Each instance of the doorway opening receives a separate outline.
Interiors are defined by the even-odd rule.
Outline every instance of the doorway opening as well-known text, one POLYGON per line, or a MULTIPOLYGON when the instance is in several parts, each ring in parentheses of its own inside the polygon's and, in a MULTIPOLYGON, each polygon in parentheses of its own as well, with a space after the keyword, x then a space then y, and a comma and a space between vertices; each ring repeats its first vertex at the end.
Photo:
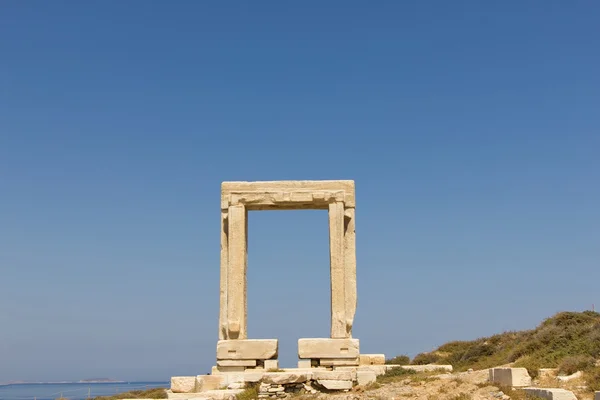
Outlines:
POLYGON ((298 353, 298 338, 326 338, 330 336, 331 308, 328 211, 324 210, 287 210, 283 211, 248 211, 248 259, 247 270, 248 338, 279 339, 279 368, 297 367, 298 353))

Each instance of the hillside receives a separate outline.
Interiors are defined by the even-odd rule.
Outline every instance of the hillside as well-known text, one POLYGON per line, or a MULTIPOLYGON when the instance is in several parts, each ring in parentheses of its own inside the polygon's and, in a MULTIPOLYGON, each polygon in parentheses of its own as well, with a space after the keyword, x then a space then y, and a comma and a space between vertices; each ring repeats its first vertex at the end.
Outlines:
POLYGON ((569 374, 579 370, 592 370, 596 361, 600 358, 600 313, 589 311, 583 312, 561 312, 543 321, 536 329, 504 333, 469 341, 455 341, 444 344, 434 351, 419 354, 412 360, 411 364, 451 364, 458 371, 464 371, 470 368, 477 370, 513 363, 519 367, 526 367, 533 377, 537 376, 539 368, 560 368, 560 373, 569 374))

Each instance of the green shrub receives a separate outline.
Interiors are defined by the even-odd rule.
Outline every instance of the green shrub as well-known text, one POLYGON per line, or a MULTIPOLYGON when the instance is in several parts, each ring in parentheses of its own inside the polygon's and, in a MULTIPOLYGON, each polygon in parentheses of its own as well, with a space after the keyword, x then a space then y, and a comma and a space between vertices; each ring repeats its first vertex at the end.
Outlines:
POLYGON ((584 377, 587 384, 589 390, 594 391, 600 391, 600 366, 596 366, 589 369, 584 373, 584 377))
POLYGON ((402 368, 390 368, 386 370, 385 374, 377 376, 377 383, 384 383, 396 380, 400 377, 408 377, 416 374, 416 371, 402 368))
POLYGON ((566 375, 570 375, 578 371, 582 371, 587 370, 594 366, 595 362, 594 357, 587 355, 577 355, 575 356, 569 356, 564 358, 561 362, 559 366, 559 372, 566 375))
POLYGON ((412 361, 413 366, 414 365, 420 365, 433 364, 439 361, 441 357, 437 354, 433 353, 421 353, 416 355, 412 361))
POLYGON ((589 311, 583 312, 561 312, 552 317, 545 320, 535 329, 515 332, 506 332, 489 337, 480 338, 472 341, 452 341, 441 346, 435 351, 428 353, 421 353, 412 360, 412 364, 451 364, 455 371, 464 371, 470 368, 477 369, 484 369, 511 363, 527 368, 532 377, 536 377, 540 368, 556 368, 561 366, 566 371, 574 368, 583 369, 588 367, 590 358, 600 359, 600 313, 589 311))
POLYGON ((410 358, 406 355, 400 355, 390 359, 386 360, 384 364, 399 365, 406 365, 410 364, 410 358))
POLYGON ((527 357, 522 359, 515 363, 515 367, 521 367, 526 368, 530 376, 534 379, 538 377, 539 373, 539 369, 547 366, 541 362, 538 358, 534 357, 527 357))

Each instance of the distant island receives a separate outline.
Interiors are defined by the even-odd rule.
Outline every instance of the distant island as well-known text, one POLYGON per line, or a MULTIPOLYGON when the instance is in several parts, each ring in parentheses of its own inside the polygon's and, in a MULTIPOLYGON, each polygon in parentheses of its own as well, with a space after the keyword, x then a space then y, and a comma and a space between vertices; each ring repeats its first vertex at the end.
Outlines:
POLYGON ((85 379, 77 381, 51 381, 47 382, 35 381, 16 381, 0 382, 0 386, 13 385, 41 384, 62 384, 85 383, 126 383, 128 381, 116 380, 109 378, 92 378, 90 379, 85 379))

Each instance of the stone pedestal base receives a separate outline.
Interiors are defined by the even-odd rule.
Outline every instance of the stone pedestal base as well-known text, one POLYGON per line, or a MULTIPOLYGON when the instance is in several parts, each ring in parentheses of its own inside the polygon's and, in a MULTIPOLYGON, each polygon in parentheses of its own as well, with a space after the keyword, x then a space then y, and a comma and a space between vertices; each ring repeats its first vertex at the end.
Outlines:
POLYGON ((402 367, 400 366, 386 366, 370 365, 368 366, 335 366, 331 367, 291 368, 275 372, 259 367, 213 367, 212 375, 203 375, 187 377, 173 377, 171 381, 171 389, 168 393, 168 398, 176 400, 195 398, 225 399, 246 387, 253 385, 259 385, 261 398, 271 397, 277 393, 283 393, 275 397, 283 397, 297 393, 302 389, 306 392, 315 394, 321 391, 345 391, 349 390, 355 385, 365 386, 375 381, 377 375, 384 374, 387 367, 402 367), (191 393, 203 393, 197 396, 191 393))
POLYGON ((243 340, 219 340, 217 344, 217 366, 213 372, 242 372, 248 369, 259 369, 272 368, 277 369, 278 339, 245 339, 243 340))
POLYGON ((217 360, 265 360, 277 358, 278 352, 278 339, 245 339, 243 340, 219 340, 217 344, 217 360))
POLYGON ((310 359, 312 366, 332 367, 337 366, 359 366, 359 340, 350 338, 346 339, 316 338, 309 338, 307 339, 299 339, 298 344, 298 353, 299 359, 310 359))

